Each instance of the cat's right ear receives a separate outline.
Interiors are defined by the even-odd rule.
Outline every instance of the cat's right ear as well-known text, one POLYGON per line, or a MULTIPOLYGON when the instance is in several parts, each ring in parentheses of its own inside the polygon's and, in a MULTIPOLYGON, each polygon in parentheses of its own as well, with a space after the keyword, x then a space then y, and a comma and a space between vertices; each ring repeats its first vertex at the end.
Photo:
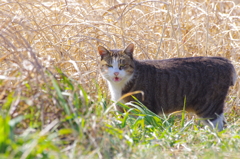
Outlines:
POLYGON ((125 48, 124 52, 129 56, 132 58, 133 58, 134 44, 132 43, 130 44, 125 48))
POLYGON ((101 59, 104 59, 102 58, 110 52, 106 49, 106 48, 102 46, 98 46, 98 51, 101 57, 101 59))

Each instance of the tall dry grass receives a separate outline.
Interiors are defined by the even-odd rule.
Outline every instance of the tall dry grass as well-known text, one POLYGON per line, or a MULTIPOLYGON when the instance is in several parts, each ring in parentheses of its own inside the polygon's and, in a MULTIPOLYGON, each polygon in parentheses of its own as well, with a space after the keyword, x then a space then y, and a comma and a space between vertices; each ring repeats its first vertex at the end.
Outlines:
MULTIPOLYGON (((55 119, 61 119, 61 109, 55 106, 58 101, 54 98, 49 98, 48 92, 51 92, 51 79, 45 72, 49 71, 58 79, 58 73, 55 68, 60 68, 69 78, 73 79, 83 87, 88 93, 92 101, 97 100, 99 91, 96 84, 100 85, 100 91, 108 94, 108 90, 104 82, 99 75, 98 66, 99 55, 96 49, 98 45, 103 45, 109 48, 124 48, 128 43, 132 42, 137 46, 134 55, 137 59, 162 59, 176 57, 203 56, 218 56, 225 57, 231 60, 237 70, 238 76, 240 72, 240 5, 238 1, 226 1, 222 0, 218 1, 213 0, 203 1, 194 0, 188 1, 181 0, 161 1, 155 0, 143 1, 137 0, 133 1, 109 0, 68 0, 50 1, 26 0, 12 1, 2 0, 0 6, 0 79, 1 83, 0 94, 0 103, 2 108, 10 95, 14 96, 14 102, 10 104, 9 111, 3 110, 2 114, 8 114, 13 117, 21 115, 33 114, 42 123, 42 127, 50 123, 55 119)), ((227 112, 231 114, 232 110, 240 116, 240 85, 238 79, 236 84, 230 91, 227 101, 227 112)), ((20 133, 31 124, 31 120, 28 119, 18 125, 20 133)), ((239 121, 239 119, 230 119, 230 121, 239 121)))

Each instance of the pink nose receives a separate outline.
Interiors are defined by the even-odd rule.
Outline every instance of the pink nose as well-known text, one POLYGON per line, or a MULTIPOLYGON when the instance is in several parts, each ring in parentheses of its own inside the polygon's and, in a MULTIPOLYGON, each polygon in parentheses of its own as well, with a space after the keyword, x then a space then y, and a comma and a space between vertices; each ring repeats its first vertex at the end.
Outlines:
POLYGON ((119 72, 114 72, 114 75, 117 76, 119 75, 119 72))

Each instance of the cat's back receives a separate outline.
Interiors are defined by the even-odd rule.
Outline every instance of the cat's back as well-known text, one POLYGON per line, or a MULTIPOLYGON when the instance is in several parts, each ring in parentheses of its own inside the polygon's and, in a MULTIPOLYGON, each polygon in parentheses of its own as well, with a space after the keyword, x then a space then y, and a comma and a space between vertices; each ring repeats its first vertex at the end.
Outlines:
MULTIPOLYGON (((233 66, 229 60, 221 57, 190 57, 186 58, 175 58, 160 60, 147 60, 137 61, 136 64, 136 70, 142 74, 145 77, 144 73, 148 73, 147 74, 151 73, 153 77, 157 77, 158 75, 162 76, 166 75, 167 76, 176 76, 176 78, 190 78, 191 81, 191 77, 196 76, 194 77, 199 76, 199 80, 204 80, 211 79, 215 82, 216 82, 216 78, 222 79, 221 81, 227 83, 229 83, 229 85, 233 85, 233 81, 232 83, 234 77, 230 78, 228 78, 232 76, 236 73, 233 66), (222 80, 225 78, 226 78, 226 80, 222 80)), ((193 80, 196 82, 196 79, 193 80)))
POLYGON ((185 58, 173 58, 161 60, 145 60, 137 61, 142 65, 163 69, 173 68, 177 68, 180 66, 189 66, 193 67, 206 66, 228 66, 232 65, 230 61, 228 59, 220 57, 189 57, 185 58))

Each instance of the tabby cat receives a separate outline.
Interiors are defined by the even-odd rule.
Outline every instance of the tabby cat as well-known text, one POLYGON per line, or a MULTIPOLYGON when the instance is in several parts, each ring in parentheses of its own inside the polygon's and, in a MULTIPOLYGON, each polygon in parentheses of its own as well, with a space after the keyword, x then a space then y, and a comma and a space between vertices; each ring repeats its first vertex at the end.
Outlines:
MULTIPOLYGON (((186 101, 185 110, 189 112, 193 112, 205 121, 206 124, 212 126, 220 131, 224 128, 225 120, 223 113, 224 103, 229 87, 233 85, 236 81, 237 76, 234 68, 230 61, 221 57, 199 57, 177 58, 162 60, 146 60, 140 61, 133 58, 134 44, 130 44, 123 50, 109 50, 102 46, 98 46, 98 51, 101 57, 100 68, 102 77, 107 81, 111 94, 111 99, 116 102, 123 94, 135 91, 140 91, 144 92, 144 99, 140 93, 134 96, 155 114, 164 113, 171 113, 175 111, 183 110, 184 100, 186 101)), ((133 97, 129 96, 120 101, 123 103, 133 101, 133 97)), ((123 111, 121 107, 116 106, 119 111, 123 111)))

